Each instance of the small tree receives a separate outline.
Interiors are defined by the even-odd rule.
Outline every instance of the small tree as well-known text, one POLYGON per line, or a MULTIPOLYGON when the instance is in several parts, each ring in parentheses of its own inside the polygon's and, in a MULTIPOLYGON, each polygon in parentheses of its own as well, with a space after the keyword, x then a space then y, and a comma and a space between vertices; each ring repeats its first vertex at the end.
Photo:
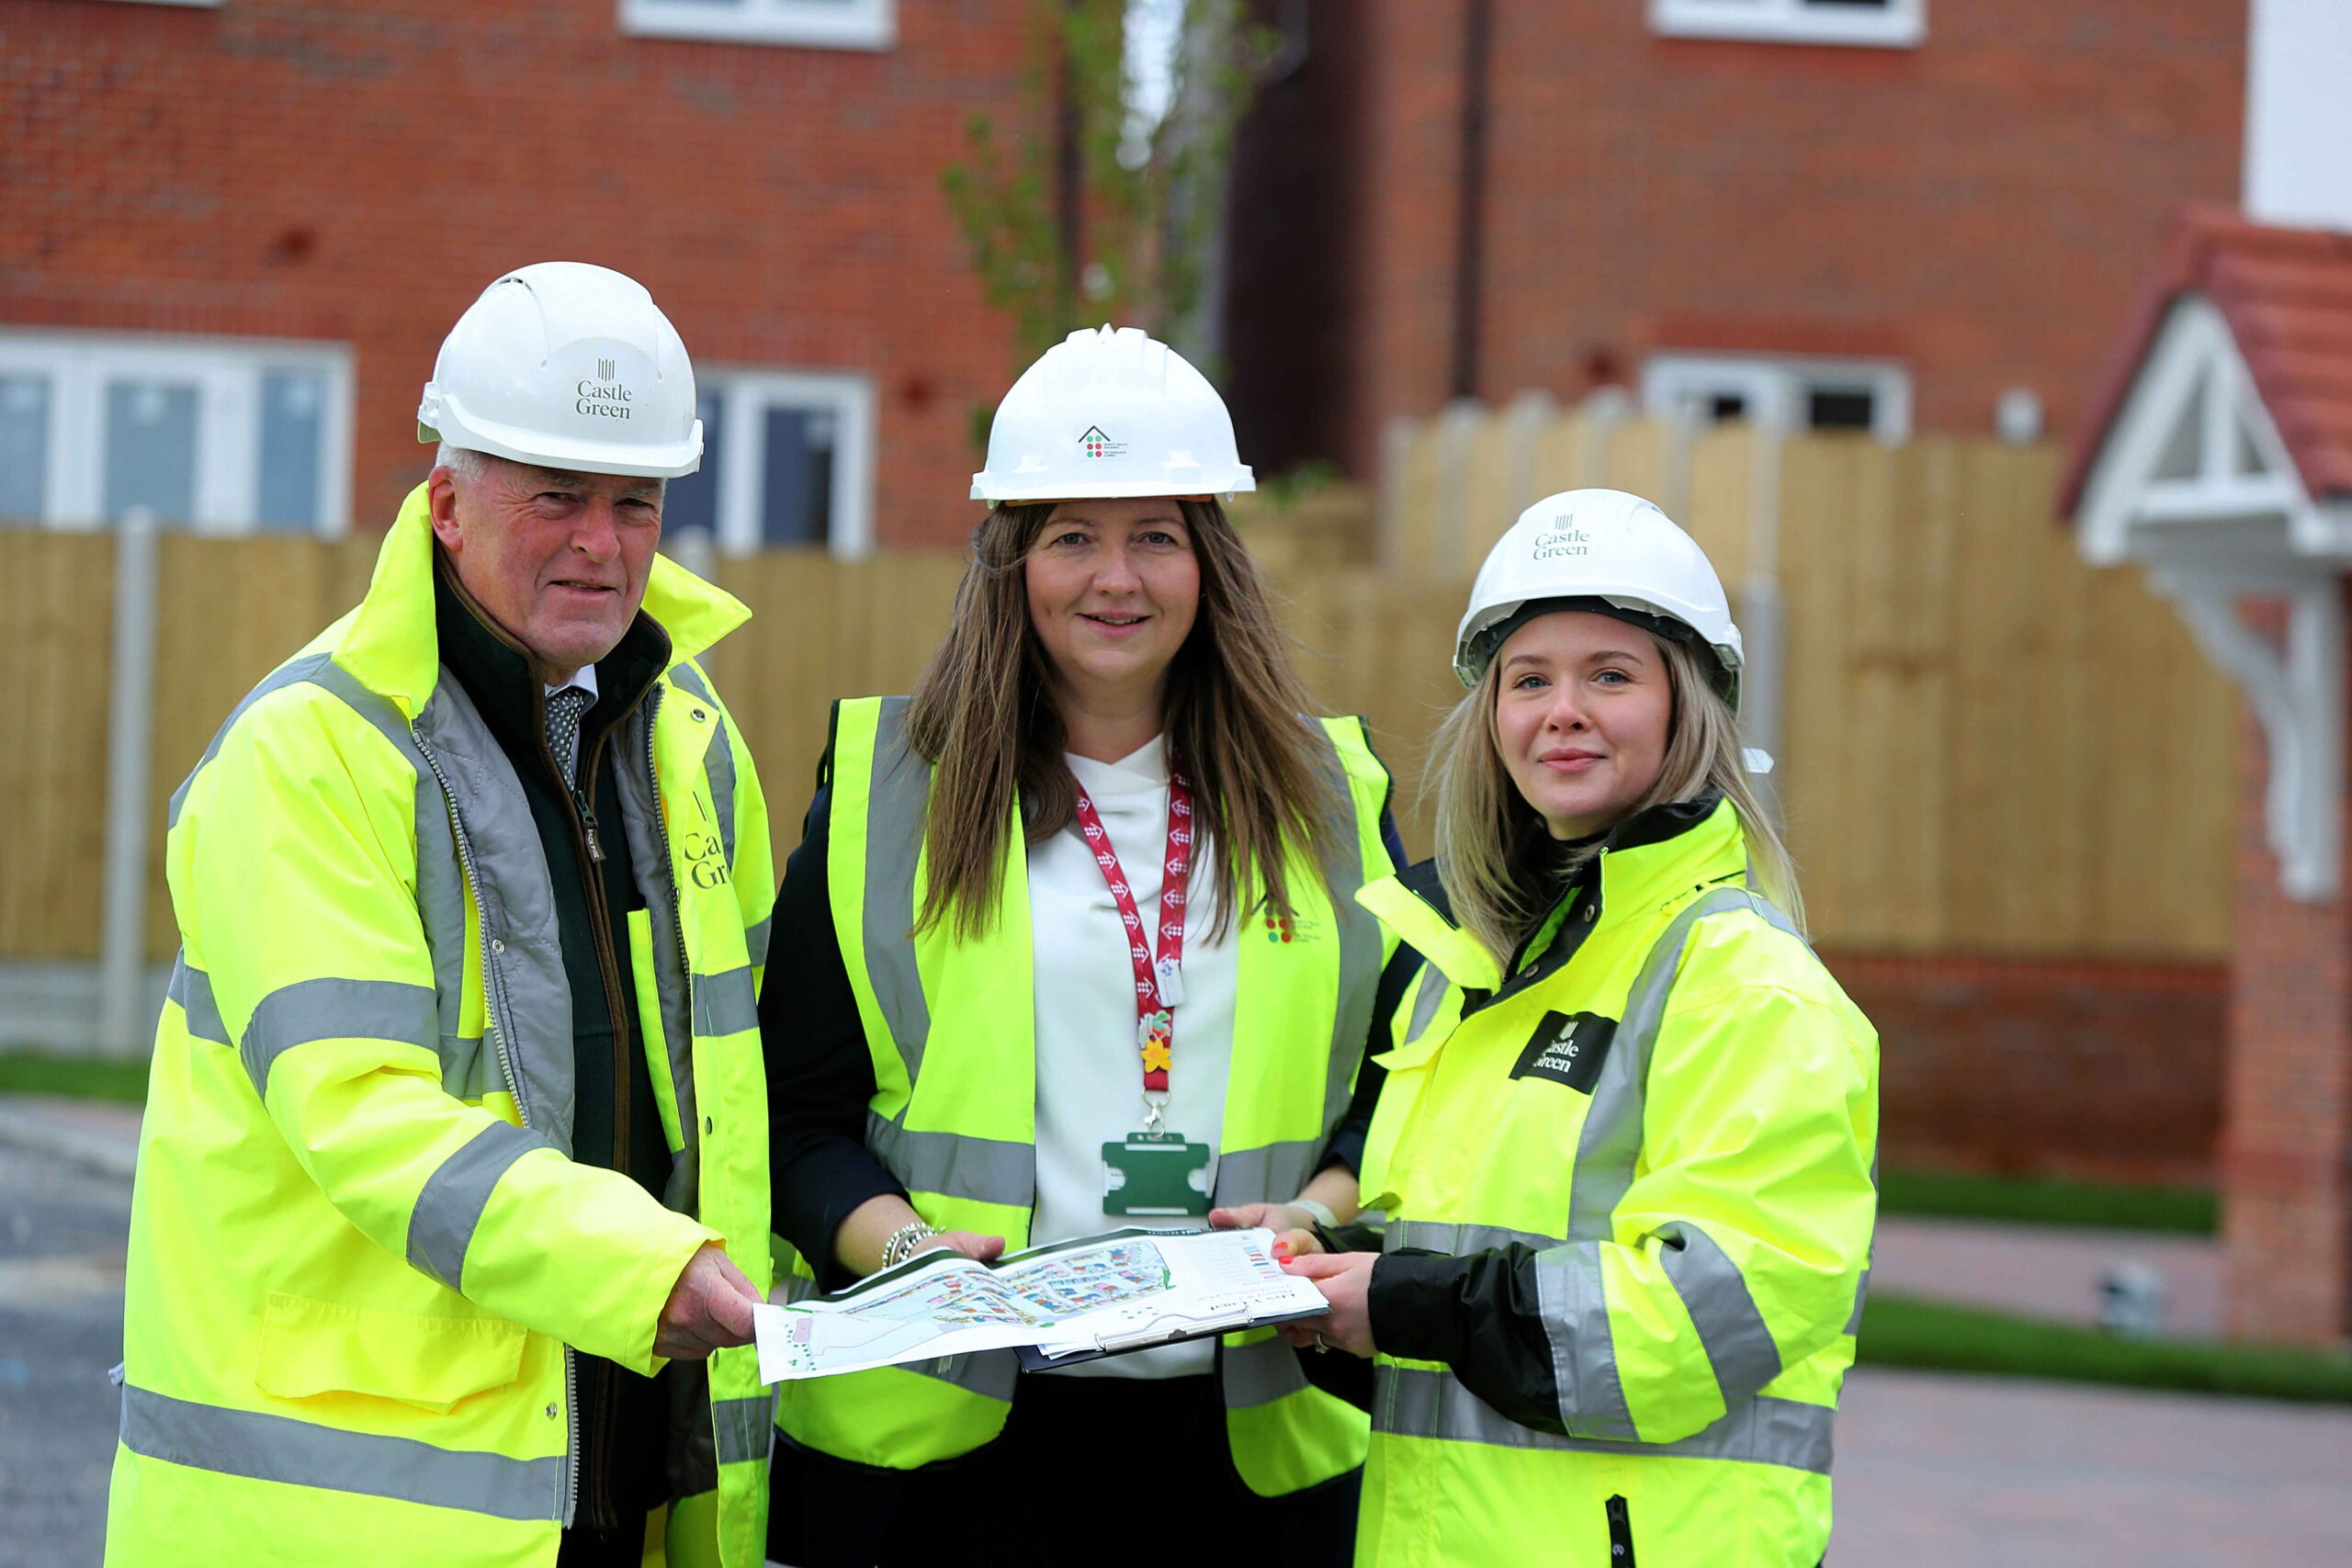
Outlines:
MULTIPOLYGON (((967 122, 967 157, 943 170, 942 186, 966 239, 988 303, 1013 317, 1020 369, 1073 328, 1102 320, 1146 327, 1205 366, 1215 358, 1205 298, 1224 220, 1225 185, 1234 130, 1272 55, 1278 35, 1249 21, 1243 0, 1035 0, 1027 93, 1056 108, 1052 135, 1005 138, 985 110, 967 122), (1163 112, 1152 113, 1153 69, 1130 48, 1131 39, 1154 23, 1162 38, 1173 27, 1163 112)), ((983 445, 989 411, 982 409, 976 423, 983 445)))

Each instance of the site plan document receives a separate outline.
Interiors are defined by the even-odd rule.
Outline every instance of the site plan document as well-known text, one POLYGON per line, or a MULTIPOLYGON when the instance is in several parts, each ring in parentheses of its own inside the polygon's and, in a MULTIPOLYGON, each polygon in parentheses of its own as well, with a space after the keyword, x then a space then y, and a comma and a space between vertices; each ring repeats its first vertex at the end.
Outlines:
POLYGON ((1125 1229, 1036 1247, 986 1264, 942 1249, 924 1254, 836 1293, 788 1304, 757 1303, 754 1312, 761 1377, 766 1382, 829 1375, 975 1351, 1018 1348, 1025 1370, 1068 1364, 1131 1349, 1325 1313, 1329 1304, 1311 1282, 1283 1273, 1273 1255, 1272 1231, 1159 1231, 1125 1229))

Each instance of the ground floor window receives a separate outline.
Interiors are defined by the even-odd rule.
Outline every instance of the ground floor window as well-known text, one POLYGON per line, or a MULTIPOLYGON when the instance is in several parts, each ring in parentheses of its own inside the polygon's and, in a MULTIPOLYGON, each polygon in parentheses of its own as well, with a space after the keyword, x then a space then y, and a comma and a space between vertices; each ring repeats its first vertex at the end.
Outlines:
POLYGON ((876 399, 871 379, 857 374, 697 368, 698 412, 704 424, 705 457, 697 473, 670 482, 664 508, 664 530, 706 529, 721 550, 737 555, 768 547, 813 547, 847 558, 865 554, 872 547, 876 399))
POLYGON ((0 518, 72 528, 115 525, 137 513, 163 525, 224 533, 286 531, 339 534, 348 525, 352 357, 345 344, 104 333, 51 332, 0 327, 0 518))

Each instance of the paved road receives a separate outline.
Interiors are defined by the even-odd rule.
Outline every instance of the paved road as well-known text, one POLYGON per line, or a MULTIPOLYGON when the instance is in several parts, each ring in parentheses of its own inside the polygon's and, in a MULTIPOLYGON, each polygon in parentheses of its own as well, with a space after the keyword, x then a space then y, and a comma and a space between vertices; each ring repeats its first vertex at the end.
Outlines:
MULTIPOLYGON (((2303 1568, 2352 1562, 2352 1410, 1865 1368, 1849 1379, 1838 1434, 1837 1568, 2303 1568)), ((98 1560, 118 1404, 104 1373, 120 1356, 121 1269, 130 1184, 40 1144, 0 1137, 0 1564, 82 1564, 98 1560)), ((1919 1269, 1946 1272, 1943 1252, 1981 1250, 1967 1273, 1992 1267, 1998 1238, 1945 1232, 1912 1253, 1919 1269)), ((89 1114, 91 1126, 127 1149, 136 1118, 89 1114)), ((2029 1243, 2018 1264, 2031 1275, 2053 1265, 2029 1243)))
POLYGON ((2352 1561, 2352 1409, 1864 1368, 1849 1379, 1838 1427, 1837 1522, 1829 1559, 1838 1568, 2317 1568, 2352 1561))
POLYGON ((106 1495, 119 1406, 106 1372, 121 1356, 123 1258, 130 1205, 130 1181, 0 1144, 0 1563, 82 1564, 99 1561, 106 1495))

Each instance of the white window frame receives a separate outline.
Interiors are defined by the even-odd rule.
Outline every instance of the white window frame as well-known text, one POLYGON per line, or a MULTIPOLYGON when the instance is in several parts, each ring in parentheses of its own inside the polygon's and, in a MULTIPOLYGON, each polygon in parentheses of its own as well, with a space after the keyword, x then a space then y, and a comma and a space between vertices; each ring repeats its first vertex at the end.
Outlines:
POLYGON ((1926 39, 1926 0, 1890 0, 1881 8, 1811 3, 1807 0, 1648 0, 1651 30, 1666 37, 1726 39, 1754 41, 1894 48, 1917 48, 1926 39))
POLYGON ((192 518, 183 520, 198 533, 232 536, 259 532, 261 396, 264 372, 280 367, 322 371, 327 391, 320 420, 319 517, 309 531, 328 538, 348 532, 352 477, 353 355, 347 344, 309 341, 31 329, 0 325, 0 373, 28 372, 48 378, 51 398, 44 525, 62 530, 85 531, 105 527, 105 386, 114 379, 153 379, 194 384, 198 390, 192 518))
POLYGON ((1894 361, 1810 356, 1663 351, 1651 355, 1643 367, 1642 394, 1645 411, 1658 418, 1673 418, 1694 400, 1729 393, 1743 398, 1749 423, 1794 434, 1805 431, 1804 400, 1816 389, 1867 389, 1873 398, 1871 436, 1889 444, 1907 439, 1911 429, 1911 387, 1908 370, 1894 361))
POLYGON ((845 50, 887 51, 896 43, 895 16, 897 0, 737 0, 730 6, 708 0, 618 0, 618 22, 623 34, 645 37, 708 39, 845 50))
POLYGON ((716 543, 722 553, 741 556, 770 548, 762 532, 762 502, 767 476, 763 415, 777 405, 829 411, 835 422, 827 550, 837 558, 860 558, 873 551, 877 397, 872 378, 857 373, 713 367, 699 372, 701 388, 718 400, 720 469, 715 502, 716 543))

